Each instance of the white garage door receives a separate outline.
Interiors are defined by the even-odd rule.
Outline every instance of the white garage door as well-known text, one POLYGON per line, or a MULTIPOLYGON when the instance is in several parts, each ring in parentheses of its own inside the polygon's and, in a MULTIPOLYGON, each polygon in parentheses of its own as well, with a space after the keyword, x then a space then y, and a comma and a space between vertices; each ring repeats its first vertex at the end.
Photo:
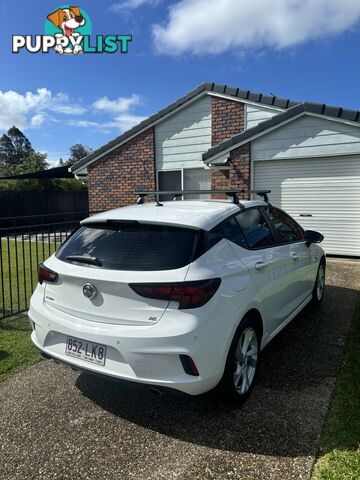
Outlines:
POLYGON ((271 189, 270 202, 286 211, 292 216, 306 229, 318 230, 326 237, 322 245, 328 254, 360 256, 360 156, 259 161, 254 161, 254 189, 271 189))

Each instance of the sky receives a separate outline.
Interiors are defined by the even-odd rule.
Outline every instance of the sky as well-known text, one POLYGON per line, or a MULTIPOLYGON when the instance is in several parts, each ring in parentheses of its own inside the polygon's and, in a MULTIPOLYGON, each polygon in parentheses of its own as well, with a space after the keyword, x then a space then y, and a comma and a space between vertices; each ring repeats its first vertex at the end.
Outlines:
POLYGON ((87 0, 70 4, 84 9, 92 23, 92 43, 96 35, 133 35, 127 54, 92 53, 73 55, 59 55, 52 51, 48 53, 29 53, 23 49, 12 54, 12 35, 43 35, 47 16, 60 6, 69 5, 46 0, 0 0, 0 135, 14 124, 26 134, 36 150, 47 153, 50 165, 56 165, 60 157, 67 160, 70 145, 79 142, 95 149, 204 82, 213 82, 301 101, 314 101, 360 110, 360 0, 103 0, 99 2, 87 0))

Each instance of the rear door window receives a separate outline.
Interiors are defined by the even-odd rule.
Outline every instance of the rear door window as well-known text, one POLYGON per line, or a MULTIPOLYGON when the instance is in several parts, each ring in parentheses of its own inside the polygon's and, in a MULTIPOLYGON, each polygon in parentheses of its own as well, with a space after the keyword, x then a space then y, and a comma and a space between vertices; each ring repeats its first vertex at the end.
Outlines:
POLYGON ((121 222, 115 222, 110 225, 104 224, 90 224, 80 227, 64 244, 58 251, 56 257, 63 261, 88 267, 118 270, 150 271, 155 270, 170 270, 180 268, 191 262, 198 233, 196 230, 171 226, 121 222), (90 257, 97 262, 86 264, 86 257, 90 257), (68 257, 85 257, 79 262, 68 257))
POLYGON ((228 240, 238 245, 246 248, 247 247, 245 238, 235 218, 233 216, 231 219, 227 220, 216 227, 210 231, 207 235, 206 250, 209 250, 211 248, 223 238, 228 240))
POLYGON ((244 235, 249 248, 265 248, 274 245, 275 241, 266 219, 259 209, 255 208, 251 208, 240 213, 235 217, 244 235))

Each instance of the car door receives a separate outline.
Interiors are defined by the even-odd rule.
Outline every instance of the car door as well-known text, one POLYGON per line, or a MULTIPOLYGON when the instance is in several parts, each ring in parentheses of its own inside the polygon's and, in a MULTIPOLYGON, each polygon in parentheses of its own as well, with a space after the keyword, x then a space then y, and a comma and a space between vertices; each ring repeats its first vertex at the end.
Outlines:
POLYGON ((293 290, 292 286, 293 278, 293 261, 289 253, 289 245, 278 245, 276 233, 269 224, 265 212, 258 208, 245 209, 237 215, 236 219, 245 237, 247 244, 247 248, 240 253, 242 261, 246 264, 253 279, 257 285, 260 291, 263 306, 263 310, 266 315, 266 330, 265 335, 272 335, 290 315, 293 309, 293 290))
POLYGON ((313 269, 311 263, 311 253, 306 243, 304 235, 304 230, 299 226, 295 220, 282 210, 272 206, 265 207, 265 215, 267 215, 269 222, 275 232, 277 244, 282 245, 291 259, 290 263, 290 267, 292 271, 291 278, 291 292, 293 307, 295 309, 304 302, 311 293, 313 286, 313 269))

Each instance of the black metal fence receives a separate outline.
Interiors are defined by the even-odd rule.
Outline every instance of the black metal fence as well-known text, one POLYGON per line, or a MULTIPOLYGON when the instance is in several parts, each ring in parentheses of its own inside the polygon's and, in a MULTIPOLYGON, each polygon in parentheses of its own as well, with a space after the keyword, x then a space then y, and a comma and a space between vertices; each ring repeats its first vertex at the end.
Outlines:
POLYGON ((0 319, 28 310, 30 297, 37 284, 37 273, 38 265, 54 253, 70 234, 79 224, 80 220, 88 216, 90 212, 71 212, 61 214, 62 221, 59 221, 59 214, 51 215, 36 215, 31 217, 31 224, 29 224, 29 217, 10 217, 0 218, 0 319), (28 224, 24 225, 24 219, 28 224))
MULTIPOLYGON (((87 190, 75 191, 22 191, 8 190, 10 191, 0 191, 0 222, 2 227, 9 226, 4 224, 10 218, 16 217, 18 223, 21 217, 23 225, 32 225, 34 216, 42 216, 43 223, 49 223, 57 221, 64 221, 68 218, 56 218, 51 216, 55 214, 59 217, 65 213, 89 211, 88 200, 88 194, 87 190), (6 220, 2 217, 8 217, 6 220)), ((14 226, 12 222, 10 226, 14 226)))

